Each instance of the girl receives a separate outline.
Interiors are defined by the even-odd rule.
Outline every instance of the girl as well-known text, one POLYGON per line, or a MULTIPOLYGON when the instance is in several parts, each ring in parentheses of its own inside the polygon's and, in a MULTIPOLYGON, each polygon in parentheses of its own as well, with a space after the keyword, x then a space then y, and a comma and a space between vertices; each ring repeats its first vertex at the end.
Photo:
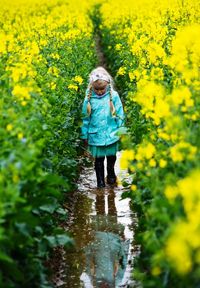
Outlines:
POLYGON ((105 187, 104 174, 104 160, 106 155, 107 161, 107 184, 116 184, 116 177, 114 169, 116 158, 116 152, 118 151, 119 137, 117 134, 124 121, 124 115, 122 103, 118 94, 113 88, 113 80, 109 73, 102 67, 98 67, 92 71, 89 76, 89 82, 85 98, 82 109, 83 117, 83 124, 81 128, 82 132, 81 138, 84 139, 86 145, 89 144, 89 150, 95 159, 95 168, 97 180, 97 188, 105 187))

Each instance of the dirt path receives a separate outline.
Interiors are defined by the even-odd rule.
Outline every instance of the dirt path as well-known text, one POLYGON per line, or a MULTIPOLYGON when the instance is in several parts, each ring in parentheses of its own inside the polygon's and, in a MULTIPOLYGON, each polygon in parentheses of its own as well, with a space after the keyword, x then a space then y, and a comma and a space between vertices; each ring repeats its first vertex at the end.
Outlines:
MULTIPOLYGON (((136 215, 130 210, 130 199, 122 199, 122 195, 125 189, 120 183, 115 187, 107 185, 105 188, 100 189, 96 188, 96 177, 93 167, 83 169, 78 182, 78 190, 74 192, 73 197, 67 205, 71 210, 69 219, 65 224, 65 229, 70 233, 74 240, 75 245, 70 249, 59 251, 58 256, 57 266, 53 281, 56 287, 77 288, 83 287, 87 288, 106 287, 137 287, 136 283, 132 280, 133 258, 138 253, 133 244, 134 228, 137 223, 136 215), (100 286, 104 278, 110 286, 100 286)), ((102 66, 108 70, 105 56, 101 49, 101 39, 97 32, 95 37, 97 56, 98 54, 98 66, 102 66)), ((119 166, 120 152, 117 152, 116 172, 119 182, 124 178, 128 177, 126 171, 121 171, 119 166)), ((130 179, 126 179, 131 183, 130 179)))
MULTIPOLYGON (((111 287, 135 287, 131 278, 132 266, 132 260, 136 253, 132 246, 134 232, 134 228, 137 223, 136 215, 131 211, 129 199, 121 199, 121 195, 126 190, 119 183, 117 187, 113 187, 108 185, 104 188, 100 189, 96 188, 96 179, 93 167, 83 169, 79 179, 78 188, 71 204, 73 207, 69 222, 67 224, 67 231, 73 236, 75 243, 74 247, 65 251, 61 265, 58 272, 55 276, 54 281, 56 287, 77 288, 83 287, 88 288, 99 287, 98 282, 103 275, 109 279, 111 287), (112 268, 114 264, 116 267, 116 273, 113 277, 112 268)), ((118 159, 116 165, 116 173, 119 180, 126 177, 126 171, 120 171, 119 164, 120 152, 118 152, 118 159)), ((131 180, 127 178, 127 181, 131 180)))
POLYGON ((98 66, 103 66, 106 70, 108 69, 107 64, 106 58, 101 48, 102 47, 101 43, 101 39, 99 34, 97 33, 96 32, 95 38, 96 50, 98 58, 98 66))

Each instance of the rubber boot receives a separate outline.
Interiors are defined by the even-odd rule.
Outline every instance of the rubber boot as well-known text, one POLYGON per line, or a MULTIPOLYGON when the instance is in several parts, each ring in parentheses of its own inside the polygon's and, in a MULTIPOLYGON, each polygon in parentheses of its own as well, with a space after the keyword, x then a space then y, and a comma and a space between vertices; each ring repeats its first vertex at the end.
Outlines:
POLYGON ((100 157, 95 159, 95 167, 97 182, 97 186, 98 188, 102 188, 105 187, 104 171, 104 158, 102 157, 100 157))
POLYGON ((107 156, 107 183, 110 184, 115 184, 116 182, 117 177, 116 177, 114 169, 114 167, 116 160, 116 155, 112 155, 114 156, 107 156))

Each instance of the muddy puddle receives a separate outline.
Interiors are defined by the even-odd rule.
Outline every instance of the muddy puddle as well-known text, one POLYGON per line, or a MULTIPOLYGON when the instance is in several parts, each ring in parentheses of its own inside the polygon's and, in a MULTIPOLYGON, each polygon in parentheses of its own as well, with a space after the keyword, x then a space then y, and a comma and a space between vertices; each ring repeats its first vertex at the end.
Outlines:
MULTIPOLYGON (((121 195, 126 189, 120 184, 116 187, 108 185, 104 188, 100 189, 96 188, 96 179, 93 167, 83 169, 78 184, 78 190, 72 202, 73 207, 67 229, 73 237, 75 242, 74 247, 65 251, 62 264, 60 268, 60 273, 57 273, 57 277, 54 281, 56 287, 77 288, 83 287, 87 288, 106 287, 136 287, 132 277, 133 263, 133 259, 138 250, 133 247, 134 228, 137 223, 136 215, 131 211, 130 206, 129 199, 121 199, 121 195)), ((119 180, 125 177, 127 182, 131 180, 128 176, 126 171, 120 171, 119 165, 120 153, 118 151, 116 166, 116 173, 119 180)))

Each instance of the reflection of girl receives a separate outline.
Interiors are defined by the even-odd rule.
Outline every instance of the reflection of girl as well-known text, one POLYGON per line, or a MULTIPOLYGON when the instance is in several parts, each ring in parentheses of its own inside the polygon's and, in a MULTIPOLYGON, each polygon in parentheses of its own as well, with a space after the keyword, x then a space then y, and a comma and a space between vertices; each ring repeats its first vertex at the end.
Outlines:
POLYGON ((96 208, 97 214, 92 221, 92 225, 95 231, 93 241, 85 248, 86 262, 86 273, 90 276, 92 283, 90 286, 84 286, 89 288, 93 287, 97 288, 98 287, 118 287, 120 284, 124 275, 125 270, 127 262, 127 257, 129 245, 129 241, 124 241, 124 226, 117 222, 117 213, 115 205, 114 197, 115 195, 113 190, 110 190, 108 196, 108 215, 105 214, 105 197, 104 193, 98 194, 96 200, 96 208))
POLYGON ((125 270, 127 259, 126 251, 128 247, 128 243, 121 240, 120 236, 110 232, 98 231, 95 234, 95 238, 93 242, 86 248, 86 263, 87 267, 86 274, 90 275, 93 283, 93 287, 118 287, 123 277, 125 270), (106 284, 108 286, 101 286, 106 284))

